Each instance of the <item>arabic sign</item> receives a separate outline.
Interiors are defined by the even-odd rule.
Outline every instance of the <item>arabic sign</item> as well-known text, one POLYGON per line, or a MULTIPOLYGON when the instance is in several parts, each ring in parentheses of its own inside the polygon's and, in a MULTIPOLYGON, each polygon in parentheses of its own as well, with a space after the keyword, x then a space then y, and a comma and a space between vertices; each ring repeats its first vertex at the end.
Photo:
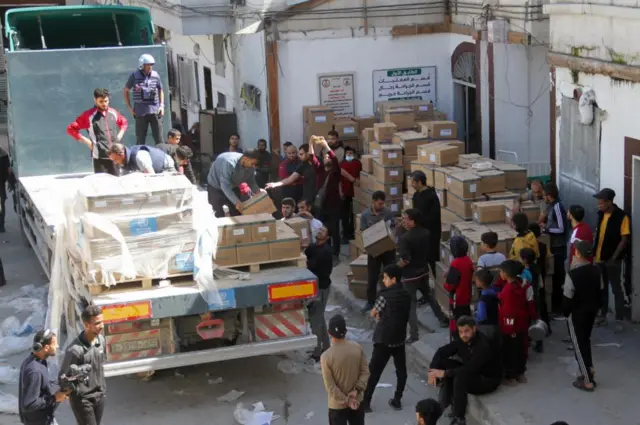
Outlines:
POLYGON ((408 99, 427 100, 436 104, 436 66, 429 67, 405 68, 378 70, 373 71, 373 103, 380 101, 408 99))
POLYGON ((336 117, 351 117, 355 116, 354 76, 354 73, 342 73, 340 74, 324 74, 318 76, 320 104, 330 107, 334 110, 336 117))

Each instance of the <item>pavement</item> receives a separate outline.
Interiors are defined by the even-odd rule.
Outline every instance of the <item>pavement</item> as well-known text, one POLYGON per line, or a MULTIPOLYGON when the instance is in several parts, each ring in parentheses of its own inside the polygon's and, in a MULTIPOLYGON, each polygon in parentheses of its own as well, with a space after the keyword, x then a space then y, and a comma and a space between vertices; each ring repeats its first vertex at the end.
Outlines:
MULTIPOLYGON (((482 396, 470 396, 468 415, 482 425, 548 425, 561 420, 565 421, 570 425, 599 425, 616 423, 630 425, 640 425, 640 409, 637 404, 640 394, 637 384, 640 371, 640 325, 627 323, 623 332, 618 334, 613 332, 613 325, 595 329, 592 336, 593 354, 598 388, 592 394, 573 388, 572 383, 578 371, 573 353, 562 340, 568 335, 565 321, 559 320, 552 323, 553 334, 545 340, 545 351, 541 354, 531 351, 528 362, 527 383, 511 387, 501 387, 493 394, 482 396)), ((418 316, 421 327, 420 340, 408 348, 409 363, 425 378, 430 362, 437 348, 448 342, 448 331, 439 327, 429 307, 425 306, 419 309, 418 316)), ((332 289, 336 298, 356 314, 366 303, 354 297, 348 288, 345 275, 348 270, 348 262, 337 266, 332 277, 332 289)))

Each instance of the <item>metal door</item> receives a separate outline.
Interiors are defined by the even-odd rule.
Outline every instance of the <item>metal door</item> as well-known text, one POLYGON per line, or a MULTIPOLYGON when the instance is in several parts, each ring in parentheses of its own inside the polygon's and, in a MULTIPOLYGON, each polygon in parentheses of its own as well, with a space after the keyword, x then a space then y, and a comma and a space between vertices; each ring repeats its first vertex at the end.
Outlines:
POLYGON ((594 120, 591 125, 584 125, 580 123, 578 101, 563 96, 561 108, 560 133, 559 147, 560 151, 559 164, 559 187, 561 200, 567 209, 574 204, 581 204, 586 210, 586 221, 594 230, 597 222, 597 208, 593 195, 600 189, 600 162, 601 110, 595 107, 594 120))

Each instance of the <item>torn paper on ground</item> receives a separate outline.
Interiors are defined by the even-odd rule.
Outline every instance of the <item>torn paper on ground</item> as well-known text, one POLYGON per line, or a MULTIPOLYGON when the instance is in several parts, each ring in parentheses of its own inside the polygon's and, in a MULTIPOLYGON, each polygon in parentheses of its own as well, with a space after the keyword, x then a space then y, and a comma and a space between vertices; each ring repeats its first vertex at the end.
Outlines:
POLYGON ((218 401, 223 402, 232 402, 236 400, 243 395, 244 395, 244 392, 239 391, 235 390, 231 390, 226 394, 217 398, 218 401))
POLYGON ((266 411, 262 402, 258 402, 253 405, 253 410, 245 409, 242 403, 238 403, 233 413, 234 419, 242 425, 270 425, 273 419, 273 412, 266 411))

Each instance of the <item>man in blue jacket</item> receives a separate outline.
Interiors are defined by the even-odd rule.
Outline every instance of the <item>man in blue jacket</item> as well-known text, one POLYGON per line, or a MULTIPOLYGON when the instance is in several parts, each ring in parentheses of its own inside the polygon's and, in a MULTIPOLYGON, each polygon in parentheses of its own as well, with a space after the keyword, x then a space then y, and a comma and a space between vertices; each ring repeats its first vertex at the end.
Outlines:
POLYGON ((54 365, 48 363, 48 358, 55 356, 57 349, 57 336, 51 330, 42 330, 35 334, 32 352, 23 362, 20 369, 19 394, 19 413, 21 422, 26 425, 56 425, 54 414, 58 404, 67 399, 68 393, 59 390, 57 382, 57 373, 53 369, 54 365))
MULTIPOLYGON (((110 159, 116 164, 123 168, 125 172, 141 172, 147 174, 159 174, 165 172, 175 172, 175 162, 173 158, 160 149, 154 147, 143 145, 137 145, 130 147, 125 146, 119 143, 115 143, 110 149, 109 154, 110 159)), ((180 166, 189 159, 187 158, 178 158, 180 166)))

